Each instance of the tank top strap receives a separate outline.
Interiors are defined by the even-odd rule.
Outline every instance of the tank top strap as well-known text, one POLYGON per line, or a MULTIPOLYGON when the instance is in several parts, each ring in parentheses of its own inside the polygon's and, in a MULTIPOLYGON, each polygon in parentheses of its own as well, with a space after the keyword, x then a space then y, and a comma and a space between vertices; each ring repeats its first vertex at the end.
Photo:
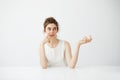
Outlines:
POLYGON ((61 54, 63 58, 65 57, 64 50, 65 52, 64 40, 60 40, 60 47, 58 48, 61 48, 61 54))
POLYGON ((62 44, 62 46, 63 52, 65 50, 64 41, 65 40, 61 40, 62 44))

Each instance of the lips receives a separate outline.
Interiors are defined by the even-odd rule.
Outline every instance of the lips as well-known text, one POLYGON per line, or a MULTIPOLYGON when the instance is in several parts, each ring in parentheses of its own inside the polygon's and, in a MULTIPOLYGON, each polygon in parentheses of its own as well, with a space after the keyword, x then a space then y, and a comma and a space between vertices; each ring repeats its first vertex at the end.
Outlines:
POLYGON ((48 35, 52 37, 55 35, 48 35))

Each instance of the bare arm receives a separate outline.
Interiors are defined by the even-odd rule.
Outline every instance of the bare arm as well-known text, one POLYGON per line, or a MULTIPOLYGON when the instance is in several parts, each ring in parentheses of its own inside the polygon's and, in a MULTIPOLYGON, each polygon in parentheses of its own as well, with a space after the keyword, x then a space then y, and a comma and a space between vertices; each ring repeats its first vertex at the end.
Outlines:
POLYGON ((40 45, 40 63, 43 69, 46 69, 47 67, 48 60, 47 59, 45 55, 45 53, 44 44, 42 42, 40 45))
POLYGON ((48 65, 47 66, 48 62, 48 61, 45 54, 45 48, 44 47, 45 43, 49 42, 48 38, 46 37, 40 44, 40 63, 43 69, 46 69, 48 65))
POLYGON ((79 49, 81 45, 87 43, 91 41, 93 39, 90 37, 84 37, 83 39, 79 41, 76 47, 74 55, 72 56, 70 44, 66 41, 65 42, 65 55, 67 62, 68 66, 71 68, 75 68, 77 61, 78 61, 79 49))

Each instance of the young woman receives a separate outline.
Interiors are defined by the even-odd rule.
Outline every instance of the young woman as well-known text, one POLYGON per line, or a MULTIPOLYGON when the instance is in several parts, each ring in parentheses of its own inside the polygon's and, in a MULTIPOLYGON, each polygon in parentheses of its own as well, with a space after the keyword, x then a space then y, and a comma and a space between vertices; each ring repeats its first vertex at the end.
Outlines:
POLYGON ((40 47, 40 63, 42 68, 45 69, 50 66, 66 66, 66 65, 71 68, 75 68, 76 64, 78 60, 79 50, 80 46, 89 42, 91 42, 92 39, 91 36, 85 37, 81 40, 78 41, 75 51, 74 55, 72 55, 71 50, 71 48, 69 42, 67 41, 62 40, 57 38, 57 32, 59 31, 58 22, 54 19, 56 18, 50 17, 46 18, 46 19, 44 23, 44 32, 46 35, 44 39, 43 40, 42 42, 41 40, 40 47))

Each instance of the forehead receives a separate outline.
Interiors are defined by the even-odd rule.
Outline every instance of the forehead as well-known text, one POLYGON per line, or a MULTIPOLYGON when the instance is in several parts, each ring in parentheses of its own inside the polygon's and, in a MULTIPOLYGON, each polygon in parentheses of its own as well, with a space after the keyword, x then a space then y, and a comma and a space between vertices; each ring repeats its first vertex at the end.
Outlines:
POLYGON ((53 28, 58 27, 53 23, 51 23, 47 25, 46 28, 49 27, 49 28, 53 28))

